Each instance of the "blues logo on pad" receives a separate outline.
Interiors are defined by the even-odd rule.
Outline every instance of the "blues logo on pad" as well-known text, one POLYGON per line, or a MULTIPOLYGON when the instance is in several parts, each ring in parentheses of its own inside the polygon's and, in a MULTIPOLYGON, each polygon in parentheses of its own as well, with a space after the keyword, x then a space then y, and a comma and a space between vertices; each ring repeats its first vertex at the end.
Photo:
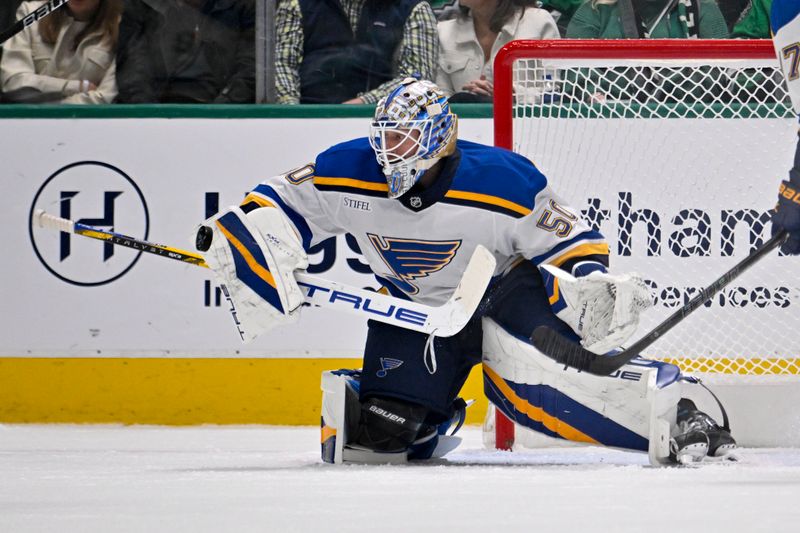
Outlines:
POLYGON ((386 377, 388 371, 395 369, 399 367, 403 364, 402 360, 391 358, 380 358, 381 370, 376 372, 376 376, 380 378, 386 377))

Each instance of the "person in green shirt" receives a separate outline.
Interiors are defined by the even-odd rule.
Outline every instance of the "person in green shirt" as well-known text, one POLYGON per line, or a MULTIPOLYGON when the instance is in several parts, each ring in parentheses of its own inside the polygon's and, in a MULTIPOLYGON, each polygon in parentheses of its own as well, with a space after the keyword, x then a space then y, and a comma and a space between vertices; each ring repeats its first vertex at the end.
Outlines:
MULTIPOLYGON (((731 36, 738 39, 772 39, 772 34, 770 28, 770 14, 773 0, 750 0, 733 28, 731 36)), ((767 75, 762 72, 753 71, 748 76, 744 76, 736 82, 741 88, 740 94, 747 94, 752 101, 759 102, 774 102, 776 95, 781 94, 780 88, 784 83, 782 73, 767 75)))
MULTIPOLYGON (((675 0, 631 0, 636 24, 640 38, 727 38, 729 34, 724 18, 715 0, 691 0, 687 2, 675 0), (690 23, 695 18, 700 19, 698 24, 690 23)), ((578 39, 598 38, 609 39, 621 39, 626 37, 620 15, 620 7, 617 0, 589 0, 577 9, 567 28, 566 37, 578 39)))
POLYGON ((732 32, 732 38, 738 38, 767 39, 771 38, 770 25, 770 12, 772 0, 751 0, 743 11, 739 19, 734 26, 732 32))
MULTIPOLYGON (((728 38, 727 26, 715 0, 628 0, 630 9, 626 11, 621 3, 625 0, 588 0, 574 14, 567 29, 566 37, 578 39, 673 38, 728 38), (628 24, 623 24, 622 13, 628 13, 628 24)), ((615 68, 578 70, 564 76, 564 83, 571 85, 575 98, 584 102, 603 101, 609 99, 621 101, 639 101, 643 99, 653 99, 663 102, 682 102, 713 100, 720 92, 720 87, 713 87, 713 77, 707 72, 677 72, 643 69, 615 68)))

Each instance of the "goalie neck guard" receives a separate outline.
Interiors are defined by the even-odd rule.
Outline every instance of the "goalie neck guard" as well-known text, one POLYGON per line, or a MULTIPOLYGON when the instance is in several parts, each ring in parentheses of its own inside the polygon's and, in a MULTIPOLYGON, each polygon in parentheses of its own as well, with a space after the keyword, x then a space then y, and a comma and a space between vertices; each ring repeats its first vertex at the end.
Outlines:
POLYGON ((406 78, 401 85, 378 103, 370 131, 370 143, 382 168, 389 187, 388 196, 394 199, 404 194, 438 161, 454 152, 457 133, 457 116, 451 113, 446 96, 435 84, 429 81, 406 78))

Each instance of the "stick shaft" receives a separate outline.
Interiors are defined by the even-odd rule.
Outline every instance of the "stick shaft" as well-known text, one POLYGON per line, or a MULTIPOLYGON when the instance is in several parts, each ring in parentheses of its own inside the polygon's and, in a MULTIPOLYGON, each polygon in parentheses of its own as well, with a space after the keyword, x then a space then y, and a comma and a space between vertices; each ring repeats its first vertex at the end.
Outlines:
POLYGON ((624 351, 635 351, 637 354, 651 345, 659 338, 712 298, 721 290, 781 244, 787 235, 784 231, 775 235, 708 286, 700 291, 697 295, 662 322, 647 334, 624 351))
POLYGON ((164 245, 153 243, 121 234, 103 230, 49 214, 41 210, 37 210, 34 214, 35 221, 41 227, 75 234, 98 240, 109 242, 116 245, 133 249, 141 252, 148 253, 191 264, 201 267, 208 268, 202 256, 180 249, 164 245))
MULTIPOLYGON (((484 248, 475 252, 464 274, 461 284, 449 301, 438 307, 434 307, 361 288, 350 286, 298 271, 294 272, 296 281, 306 289, 306 302, 313 305, 328 307, 400 327, 444 337, 454 335, 464 327, 473 314, 494 272, 494 259, 484 248)), ((120 234, 99 229, 49 214, 40 209, 34 212, 34 222, 42 227, 79 235, 201 267, 209 268, 202 256, 180 249, 150 242, 120 234)))
POLYGON ((24 29, 52 13, 52 12, 66 4, 70 0, 50 0, 25 17, 17 21, 10 27, 0 32, 0 44, 2 44, 7 40, 24 30, 24 29))
POLYGON ((551 329, 543 326, 534 331, 532 338, 534 345, 547 356, 562 364, 597 375, 608 375, 625 365, 705 303, 727 285, 776 248, 785 240, 787 233, 782 230, 704 289, 683 306, 648 333, 625 350, 613 356, 597 355, 587 350, 577 343, 566 339, 551 329))

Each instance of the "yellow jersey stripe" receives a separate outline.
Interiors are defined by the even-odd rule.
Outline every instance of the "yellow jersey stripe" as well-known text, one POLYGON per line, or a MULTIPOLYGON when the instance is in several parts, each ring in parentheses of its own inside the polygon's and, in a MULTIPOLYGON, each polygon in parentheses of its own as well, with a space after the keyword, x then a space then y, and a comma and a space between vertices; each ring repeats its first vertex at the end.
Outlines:
POLYGON ((388 183, 378 183, 350 178, 329 177, 315 176, 312 182, 316 185, 323 185, 354 188, 384 192, 388 192, 388 183))
POLYGON ((217 226, 233 246, 240 252, 250 268, 255 274, 269 284, 271 287, 276 288, 276 283, 271 273, 261 265, 257 261, 245 246, 234 236, 217 220, 216 223, 217 226))
POLYGON ((556 256, 545 262, 552 265, 558 267, 573 258, 591 255, 609 255, 609 247, 607 243, 584 243, 586 244, 581 244, 564 252, 560 255, 556 256))
POLYGON ((564 422, 548 414, 542 409, 531 404, 518 396, 508 384, 494 371, 485 363, 483 363, 483 371, 490 379, 500 391, 504 397, 510 401, 518 411, 524 413, 533 420, 541 423, 548 429, 568 440, 572 441, 583 442, 594 444, 599 444, 599 442, 575 428, 564 422))
POLYGON ((464 191, 450 190, 444 195, 446 197, 483 203, 494 205, 519 213, 524 216, 530 214, 531 210, 521 205, 499 197, 485 194, 468 192, 464 191))
POLYGON ((244 200, 240 205, 244 205, 250 202, 254 202, 261 207, 276 207, 273 203, 265 198, 264 198, 259 195, 253 193, 249 193, 244 200))

